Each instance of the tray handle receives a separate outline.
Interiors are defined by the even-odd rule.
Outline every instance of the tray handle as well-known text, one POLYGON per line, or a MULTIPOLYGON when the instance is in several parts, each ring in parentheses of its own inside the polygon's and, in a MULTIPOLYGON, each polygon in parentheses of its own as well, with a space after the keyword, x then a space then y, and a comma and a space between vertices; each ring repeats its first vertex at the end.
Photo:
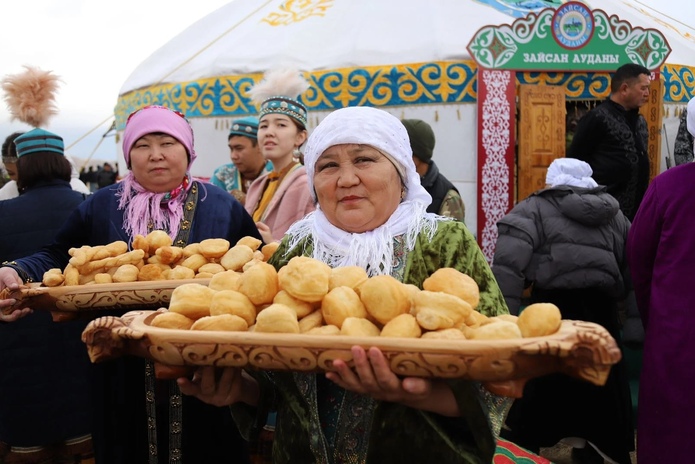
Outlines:
POLYGON ((142 351, 146 349, 143 342, 147 342, 146 334, 140 331, 132 329, 129 325, 131 317, 105 316, 92 321, 88 324, 82 334, 82 340, 87 346, 88 353, 91 361, 95 363, 119 357, 125 354, 143 354, 142 351))

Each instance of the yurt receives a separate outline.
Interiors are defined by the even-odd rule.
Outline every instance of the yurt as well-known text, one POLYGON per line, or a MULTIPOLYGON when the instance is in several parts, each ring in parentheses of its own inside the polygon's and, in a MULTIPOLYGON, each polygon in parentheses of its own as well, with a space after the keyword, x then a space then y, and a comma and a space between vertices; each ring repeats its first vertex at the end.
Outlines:
MULTIPOLYGON (((433 160, 459 190, 466 205, 466 224, 476 235, 487 257, 491 257, 496 239, 496 221, 542 177, 540 173, 556 156, 564 156, 565 144, 557 143, 542 157, 523 158, 524 111, 524 102, 534 99, 520 92, 531 87, 555 89, 550 131, 557 140, 565 140, 565 121, 577 108, 586 109, 609 95, 610 72, 627 60, 642 63, 654 72, 654 97, 649 105, 651 134, 650 149, 654 175, 666 168, 681 111, 695 94, 695 30, 637 1, 617 0, 570 2, 559 0, 438 0, 426 3, 395 0, 234 0, 186 29, 137 67, 121 88, 115 113, 117 130, 122 131, 128 114, 146 104, 164 104, 185 113, 194 127, 198 157, 193 174, 206 179, 218 165, 228 162, 227 135, 231 120, 256 113, 247 91, 269 69, 290 65, 302 71, 312 86, 301 98, 309 110, 309 130, 331 111, 345 106, 364 105, 380 107, 401 118, 419 118, 431 123, 437 139, 433 160), (580 61, 516 64, 488 54, 507 48, 523 51, 522 43, 547 35, 560 8, 580 6, 592 20, 591 42, 606 37, 627 52, 623 55, 591 50, 580 61), (543 158, 534 165, 523 160, 543 158), (515 43, 506 42, 505 36, 514 36, 515 43)), ((546 60, 545 48, 535 49, 531 60, 546 60)))

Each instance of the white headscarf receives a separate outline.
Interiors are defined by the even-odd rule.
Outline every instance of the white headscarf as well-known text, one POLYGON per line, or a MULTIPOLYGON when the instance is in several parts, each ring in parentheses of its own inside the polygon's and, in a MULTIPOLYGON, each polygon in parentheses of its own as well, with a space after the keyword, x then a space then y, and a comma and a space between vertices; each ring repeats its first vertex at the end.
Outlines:
POLYGON ((431 201, 431 197, 421 185, 412 158, 412 152, 407 131, 399 119, 385 111, 369 107, 349 107, 334 111, 323 120, 310 135, 304 153, 304 158, 310 190, 315 199, 314 183, 315 165, 320 156, 330 147, 343 144, 357 144, 368 145, 387 155, 390 160, 400 165, 399 172, 404 173, 406 196, 386 222, 373 230, 361 233, 351 233, 332 225, 318 205, 317 210, 296 223, 288 230, 290 250, 308 236, 312 236, 314 243, 313 257, 326 263, 332 267, 354 265, 364 267, 370 275, 390 274, 393 266, 393 237, 405 235, 407 251, 412 251, 419 232, 425 232, 431 238, 436 230, 437 222, 446 218, 425 212, 431 201))
POLYGON ((593 172, 589 164, 580 160, 572 158, 557 158, 551 164, 548 169, 546 177, 546 184, 552 186, 565 185, 591 189, 599 186, 591 176, 593 172))

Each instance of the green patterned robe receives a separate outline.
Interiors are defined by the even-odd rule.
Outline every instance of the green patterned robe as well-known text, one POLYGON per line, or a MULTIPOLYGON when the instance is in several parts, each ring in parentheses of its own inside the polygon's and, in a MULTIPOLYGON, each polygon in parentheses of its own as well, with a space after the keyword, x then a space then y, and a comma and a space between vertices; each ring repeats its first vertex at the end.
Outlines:
MULTIPOLYGON (((241 431, 252 441, 265 421, 267 410, 277 408, 277 424, 273 448, 273 462, 277 464, 294 463, 365 463, 370 464, 407 463, 490 463, 495 450, 496 438, 509 402, 487 393, 478 383, 464 380, 447 380, 463 413, 461 418, 450 418, 392 403, 375 401, 369 397, 343 390, 316 374, 277 372, 251 372, 261 385, 261 403, 256 409, 245 405, 232 405, 232 411, 241 431)), ((402 281, 422 288, 422 282, 439 268, 452 267, 473 277, 479 285, 480 295, 479 311, 489 316, 507 313, 507 307, 493 275, 473 236, 461 222, 438 222, 438 229, 431 241, 421 233, 414 250, 400 259, 402 281)), ((311 256, 312 244, 309 239, 287 254, 285 238, 270 262, 279 269, 296 255, 311 256)), ((399 267, 397 255, 395 261, 399 267)))

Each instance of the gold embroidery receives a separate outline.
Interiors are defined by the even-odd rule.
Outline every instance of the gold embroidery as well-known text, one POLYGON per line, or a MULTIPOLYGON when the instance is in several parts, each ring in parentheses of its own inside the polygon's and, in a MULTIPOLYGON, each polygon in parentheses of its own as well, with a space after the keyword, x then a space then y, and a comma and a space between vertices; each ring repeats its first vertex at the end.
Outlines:
POLYGON ((274 26, 288 25, 299 22, 311 16, 324 16, 327 9, 333 6, 333 0, 288 0, 280 6, 280 13, 274 12, 265 17, 262 21, 274 26))

